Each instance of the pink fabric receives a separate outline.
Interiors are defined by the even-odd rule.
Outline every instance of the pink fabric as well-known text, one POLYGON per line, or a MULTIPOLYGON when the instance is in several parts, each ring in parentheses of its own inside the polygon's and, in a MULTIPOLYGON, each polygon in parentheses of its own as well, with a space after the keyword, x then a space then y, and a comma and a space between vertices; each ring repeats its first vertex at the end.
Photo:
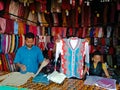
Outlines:
POLYGON ((6 28, 6 19, 0 17, 0 33, 4 33, 6 28))

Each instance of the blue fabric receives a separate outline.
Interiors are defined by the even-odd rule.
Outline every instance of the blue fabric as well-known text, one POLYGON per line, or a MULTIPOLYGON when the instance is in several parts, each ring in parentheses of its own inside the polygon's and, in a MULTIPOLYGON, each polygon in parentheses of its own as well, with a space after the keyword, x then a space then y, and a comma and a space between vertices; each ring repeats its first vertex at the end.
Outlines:
POLYGON ((42 83, 48 85, 49 83, 49 81, 46 74, 42 73, 40 73, 35 77, 34 77, 32 81, 36 83, 42 83))
POLYGON ((18 22, 14 21, 14 34, 18 34, 18 22))
MULTIPOLYGON (((36 46, 32 46, 32 47, 33 48, 29 49, 25 46, 21 47, 17 50, 17 51, 14 61, 14 63, 18 63, 22 64, 26 66, 26 72, 31 72, 36 73, 38 69, 39 65, 39 63, 41 63, 44 59, 42 52, 43 51, 39 50, 41 49, 36 46)), ((22 73, 23 73, 21 69, 20 71, 22 73)))

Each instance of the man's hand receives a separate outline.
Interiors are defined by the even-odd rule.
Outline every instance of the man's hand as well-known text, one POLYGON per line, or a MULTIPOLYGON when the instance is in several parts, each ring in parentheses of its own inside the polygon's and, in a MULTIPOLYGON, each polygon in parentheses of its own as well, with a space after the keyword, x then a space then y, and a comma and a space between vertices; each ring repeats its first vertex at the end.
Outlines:
POLYGON ((41 64, 40 68, 39 69, 35 75, 34 76, 34 77, 37 76, 42 69, 44 67, 50 62, 49 59, 45 59, 41 64))
POLYGON ((22 71, 26 71, 26 66, 22 64, 19 65, 19 66, 22 71))

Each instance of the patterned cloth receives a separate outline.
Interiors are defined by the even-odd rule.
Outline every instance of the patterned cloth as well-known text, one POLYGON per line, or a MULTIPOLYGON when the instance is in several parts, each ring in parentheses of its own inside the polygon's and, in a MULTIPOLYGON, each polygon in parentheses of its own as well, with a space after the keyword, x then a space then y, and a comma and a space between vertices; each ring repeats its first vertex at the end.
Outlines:
POLYGON ((65 74, 69 79, 69 77, 73 77, 82 78, 83 77, 84 57, 85 59, 85 64, 87 67, 88 70, 89 68, 89 49, 88 42, 84 39, 80 39, 76 37, 72 38, 59 40, 61 41, 59 42, 57 42, 56 49, 56 53, 55 60, 57 61, 58 58, 60 53, 61 53, 61 72, 65 74))

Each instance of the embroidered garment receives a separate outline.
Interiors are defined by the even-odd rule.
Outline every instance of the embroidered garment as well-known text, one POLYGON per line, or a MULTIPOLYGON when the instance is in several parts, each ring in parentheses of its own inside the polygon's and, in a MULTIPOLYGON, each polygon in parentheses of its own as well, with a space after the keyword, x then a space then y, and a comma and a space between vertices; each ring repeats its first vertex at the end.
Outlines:
POLYGON ((88 42, 84 39, 80 39, 76 37, 75 38, 63 39, 60 40, 60 42, 57 42, 56 47, 56 55, 55 60, 57 61, 58 58, 60 53, 61 53, 61 72, 65 74, 66 74, 67 77, 70 78, 68 77, 73 77, 82 78, 83 76, 84 58, 85 60, 85 64, 88 68, 89 70, 89 49, 88 42))

